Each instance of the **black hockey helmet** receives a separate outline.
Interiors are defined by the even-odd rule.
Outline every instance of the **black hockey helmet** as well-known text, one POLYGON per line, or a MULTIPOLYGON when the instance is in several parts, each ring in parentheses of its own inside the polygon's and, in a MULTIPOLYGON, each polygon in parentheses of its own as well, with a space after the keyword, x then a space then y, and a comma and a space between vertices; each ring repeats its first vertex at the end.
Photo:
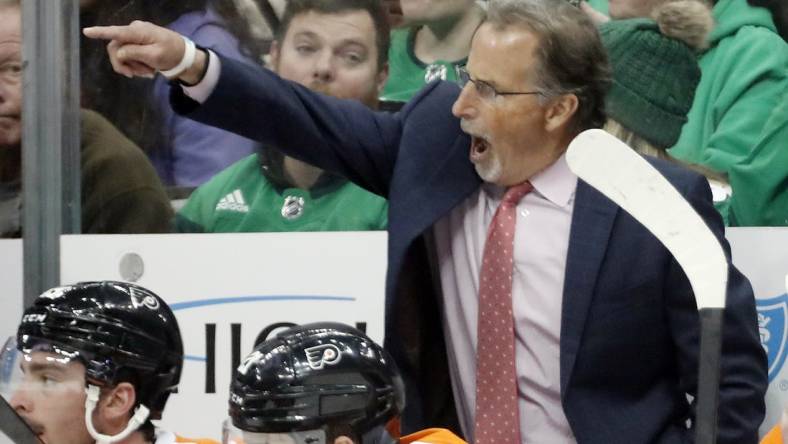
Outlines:
POLYGON ((176 318, 165 302, 157 295, 142 287, 124 282, 102 281, 98 282, 84 282, 69 286, 56 287, 41 294, 24 313, 17 334, 17 348, 23 352, 49 351, 80 360, 86 368, 86 379, 92 384, 112 386, 129 376, 136 378, 137 402, 151 410, 150 419, 159 419, 170 393, 176 390, 180 377, 183 360, 183 346, 176 318))
POLYGON ((393 418, 398 417, 404 406, 404 386, 398 370, 389 354, 362 332, 345 324, 324 322, 293 327, 258 345, 235 372, 230 389, 229 413, 234 426, 246 432, 269 433, 284 433, 318 429, 334 425, 348 426, 360 438, 374 429, 383 427, 393 418))

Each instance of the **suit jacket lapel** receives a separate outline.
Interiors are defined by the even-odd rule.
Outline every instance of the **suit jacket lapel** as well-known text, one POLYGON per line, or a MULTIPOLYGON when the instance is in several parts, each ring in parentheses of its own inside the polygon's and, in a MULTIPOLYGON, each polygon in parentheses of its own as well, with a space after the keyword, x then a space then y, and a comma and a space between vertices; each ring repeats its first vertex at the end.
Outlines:
POLYGON ((578 180, 574 206, 566 264, 561 323, 560 352, 561 396, 565 397, 582 337, 585 322, 592 299, 601 263, 604 258, 612 226, 619 207, 582 180, 578 180))
POLYGON ((460 134, 453 143, 450 150, 446 154, 445 161, 439 165, 435 165, 435 172, 427 179, 422 181, 423 186, 418 186, 418 178, 412 178, 415 185, 409 192, 407 201, 403 203, 401 208, 407 220, 405 231, 397 234, 405 247, 413 240, 459 204, 477 189, 482 182, 468 158, 470 139, 466 134, 460 134))

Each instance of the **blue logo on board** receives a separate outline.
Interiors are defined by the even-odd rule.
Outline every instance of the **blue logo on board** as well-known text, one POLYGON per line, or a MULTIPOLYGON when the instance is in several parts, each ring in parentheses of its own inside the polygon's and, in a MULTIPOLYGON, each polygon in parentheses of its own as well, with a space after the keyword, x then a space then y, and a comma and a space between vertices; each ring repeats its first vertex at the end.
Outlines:
POLYGON ((786 324, 788 323, 788 294, 784 294, 775 298, 763 299, 756 299, 760 339, 768 358, 768 378, 770 383, 779 373, 785 361, 788 347, 788 329, 786 324))

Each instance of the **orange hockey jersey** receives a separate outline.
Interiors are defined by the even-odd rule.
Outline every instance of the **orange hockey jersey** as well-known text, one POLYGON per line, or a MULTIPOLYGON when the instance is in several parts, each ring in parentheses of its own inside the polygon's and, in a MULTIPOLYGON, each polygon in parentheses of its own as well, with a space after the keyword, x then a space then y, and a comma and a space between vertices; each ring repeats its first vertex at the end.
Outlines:
POLYGON ((466 442, 448 430, 439 428, 430 428, 400 438, 400 444, 467 444, 466 442))

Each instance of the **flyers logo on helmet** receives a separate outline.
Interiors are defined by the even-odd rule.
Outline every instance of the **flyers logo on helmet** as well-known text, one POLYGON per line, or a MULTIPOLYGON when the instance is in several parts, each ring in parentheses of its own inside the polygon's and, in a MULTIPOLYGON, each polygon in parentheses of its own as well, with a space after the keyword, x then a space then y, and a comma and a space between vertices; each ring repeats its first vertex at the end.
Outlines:
POLYGON ((325 344, 311 347, 305 349, 306 354, 309 365, 312 369, 318 370, 322 369, 325 365, 334 365, 341 361, 341 352, 334 344, 325 344))

